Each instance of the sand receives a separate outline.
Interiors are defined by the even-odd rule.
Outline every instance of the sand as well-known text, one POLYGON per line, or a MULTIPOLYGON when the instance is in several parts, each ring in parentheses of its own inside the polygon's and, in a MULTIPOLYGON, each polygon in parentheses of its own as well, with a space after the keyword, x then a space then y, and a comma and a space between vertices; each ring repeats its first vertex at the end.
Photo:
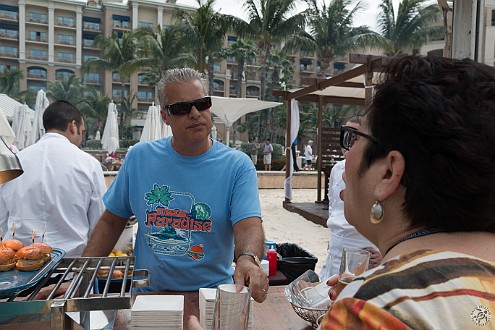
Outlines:
MULTIPOLYGON (((282 205, 284 198, 284 189, 259 189, 264 228, 266 239, 272 240, 278 243, 294 243, 316 256, 318 259, 315 270, 318 274, 326 259, 329 234, 328 228, 316 224, 295 213, 285 210, 282 205)), ((314 202, 316 199, 316 189, 292 189, 292 197, 294 202, 314 202)))

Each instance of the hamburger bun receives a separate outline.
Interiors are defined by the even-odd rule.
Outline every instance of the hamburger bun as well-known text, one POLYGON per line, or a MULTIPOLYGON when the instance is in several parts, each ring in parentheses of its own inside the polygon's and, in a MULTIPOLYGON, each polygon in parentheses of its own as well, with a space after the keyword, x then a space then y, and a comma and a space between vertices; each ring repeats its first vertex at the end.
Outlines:
POLYGON ((9 248, 4 247, 0 248, 0 271, 7 271, 13 268, 15 268, 14 267, 16 263, 14 258, 15 256, 15 252, 10 248, 9 248))
POLYGON ((122 279, 124 275, 122 270, 114 270, 112 274, 112 279, 122 279))
POLYGON ((97 277, 100 278, 107 278, 109 274, 109 269, 107 268, 100 268, 97 273, 97 277))
POLYGON ((42 253, 46 254, 50 254, 53 252, 53 248, 49 245, 45 243, 34 243, 28 246, 34 247, 40 249, 42 253))
POLYGON ((41 251, 44 255, 44 261, 46 262, 51 259, 51 253, 53 252, 53 248, 47 244, 45 243, 34 243, 28 246, 32 247, 37 248, 41 250, 41 251))
POLYGON ((44 264, 46 260, 46 256, 39 248, 28 246, 23 248, 16 252, 16 258, 19 258, 16 263, 16 268, 23 271, 28 271, 37 270, 41 268, 44 264))
POLYGON ((4 247, 6 247, 10 248, 15 251, 17 251, 24 247, 24 244, 20 241, 15 239, 11 239, 3 242, 4 247))
POLYGON ((17 269, 21 270, 22 271, 31 271, 40 269, 44 264, 46 262, 42 259, 36 259, 32 260, 26 259, 19 259, 15 265, 17 269))

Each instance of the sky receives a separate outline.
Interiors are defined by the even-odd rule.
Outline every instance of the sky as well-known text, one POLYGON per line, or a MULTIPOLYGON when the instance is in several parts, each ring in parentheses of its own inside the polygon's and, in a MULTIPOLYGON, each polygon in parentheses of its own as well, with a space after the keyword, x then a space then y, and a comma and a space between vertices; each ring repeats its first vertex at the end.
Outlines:
MULTIPOLYGON (((356 17, 355 21, 355 25, 368 25, 372 29, 376 31, 376 19, 378 11, 378 6, 381 0, 362 0, 360 4, 367 9, 361 11, 356 17)), ((244 8, 242 6, 243 1, 239 0, 216 0, 215 5, 215 9, 219 10, 221 13, 228 14, 240 17, 246 19, 247 17, 244 12, 244 8)), ((197 7, 197 0, 177 0, 177 3, 180 4, 188 5, 193 7, 197 7)), ((397 0, 393 0, 394 6, 396 6, 399 1, 397 0)), ((301 6, 301 10, 305 9, 301 6)), ((328 4, 328 0, 326 1, 328 4)))

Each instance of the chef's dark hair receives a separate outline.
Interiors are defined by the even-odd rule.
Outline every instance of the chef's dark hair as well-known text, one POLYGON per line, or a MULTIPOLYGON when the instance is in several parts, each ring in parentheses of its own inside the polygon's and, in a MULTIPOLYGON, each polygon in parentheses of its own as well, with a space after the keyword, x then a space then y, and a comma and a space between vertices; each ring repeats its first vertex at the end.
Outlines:
POLYGON ((75 106, 70 103, 66 101, 59 100, 52 103, 45 109, 43 116, 43 124, 46 131, 55 130, 62 131, 66 131, 70 122, 75 121, 78 127, 80 127, 82 123, 82 114, 75 106))

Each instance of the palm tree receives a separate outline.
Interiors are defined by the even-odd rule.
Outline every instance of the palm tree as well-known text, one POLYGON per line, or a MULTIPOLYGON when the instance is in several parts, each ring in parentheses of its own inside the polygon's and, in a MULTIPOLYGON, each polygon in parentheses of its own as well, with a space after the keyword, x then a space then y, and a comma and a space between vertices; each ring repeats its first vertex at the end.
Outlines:
POLYGON ((73 74, 69 75, 69 76, 57 81, 48 83, 47 92, 47 97, 53 100, 61 100, 69 102, 79 109, 82 113, 86 115, 89 110, 88 106, 84 97, 85 87, 81 82, 80 78, 73 74))
POLYGON ((397 13, 395 13, 391 0, 383 0, 379 7, 380 11, 378 18, 378 22, 380 35, 372 36, 370 41, 382 49, 387 56, 395 56, 418 48, 427 42, 427 35, 442 35, 442 26, 431 26, 431 23, 436 21, 439 17, 439 9, 437 4, 425 5, 429 0, 403 0, 399 5, 397 13))
POLYGON ((188 42, 189 46, 196 58, 196 64, 195 68, 200 72, 208 72, 209 86, 211 92, 213 89, 213 82, 214 72, 213 67, 216 55, 221 51, 225 36, 231 23, 233 17, 215 12, 213 8, 215 0, 196 0, 200 7, 194 12, 189 12, 182 9, 177 9, 173 16, 176 18, 184 40, 188 42))
POLYGON ((330 62, 337 56, 343 56, 351 51, 360 47, 368 39, 364 39, 360 44, 358 39, 365 38, 370 34, 375 34, 366 26, 353 27, 353 21, 355 16, 361 8, 361 3, 357 2, 351 9, 354 0, 331 0, 328 5, 322 0, 320 6, 317 0, 306 0, 309 5, 308 13, 310 32, 315 41, 317 55, 320 62, 320 76, 326 77, 330 66, 330 62))
POLYGON ((237 78, 236 93, 236 97, 241 99, 242 95, 242 81, 244 80, 244 76, 246 61, 250 59, 254 59, 257 55, 253 43, 242 39, 238 39, 238 40, 231 44, 231 46, 222 50, 221 57, 225 58, 230 57, 234 57, 237 62, 237 72, 236 80, 237 78))
POLYGON ((93 86, 90 86, 85 94, 85 98, 90 110, 87 115, 88 119, 91 118, 95 123, 95 131, 100 130, 98 131, 102 132, 104 127, 103 127, 107 117, 108 106, 111 101, 111 99, 107 96, 102 95, 100 91, 96 90, 93 86))
POLYGON ((22 103, 26 103, 31 106, 35 102, 36 94, 34 91, 29 90, 21 91, 20 88, 20 82, 24 77, 23 71, 17 68, 6 67, 0 74, 0 93, 6 94, 12 98, 22 103))
POLYGON ((180 35, 176 26, 169 26, 163 29, 159 24, 155 30, 147 27, 136 31, 136 35, 139 45, 140 52, 138 62, 143 69, 145 76, 145 80, 151 86, 155 86, 168 69, 195 64, 195 57, 186 49, 184 40, 180 35))
MULTIPOLYGON (((95 39, 94 46, 102 50, 102 57, 92 59, 83 63, 83 70, 89 71, 93 70, 98 71, 109 71, 119 73, 121 84, 121 94, 120 101, 123 102, 127 93, 126 88, 126 81, 129 81, 131 75, 139 69, 139 63, 137 55, 138 44, 137 43, 136 35, 132 33, 123 33, 120 35, 114 31, 111 36, 107 38, 102 35, 98 35, 95 39)), ((122 130, 127 120, 126 116, 127 112, 122 111, 120 114, 120 129, 122 130)))
MULTIPOLYGON (((314 47, 312 42, 308 35, 304 32, 306 18, 305 13, 294 14, 296 7, 297 0, 246 0, 245 7, 248 13, 249 22, 238 22, 233 28, 239 36, 247 38, 254 41, 256 45, 261 74, 260 81, 260 93, 261 99, 266 100, 266 80, 267 62, 274 46, 284 43, 286 49, 293 49, 314 47)), ((263 111, 260 110, 258 118, 258 136, 261 135, 263 111)))
MULTIPOLYGON (((271 92, 275 90, 284 88, 286 83, 291 80, 291 75, 293 71, 292 61, 285 55, 283 51, 277 51, 271 54, 267 62, 267 66, 271 72, 271 85, 270 90, 271 92)), ((273 117, 272 125, 269 136, 276 142, 278 137, 279 121, 279 107, 277 107, 268 109, 268 113, 270 117, 273 117)))

